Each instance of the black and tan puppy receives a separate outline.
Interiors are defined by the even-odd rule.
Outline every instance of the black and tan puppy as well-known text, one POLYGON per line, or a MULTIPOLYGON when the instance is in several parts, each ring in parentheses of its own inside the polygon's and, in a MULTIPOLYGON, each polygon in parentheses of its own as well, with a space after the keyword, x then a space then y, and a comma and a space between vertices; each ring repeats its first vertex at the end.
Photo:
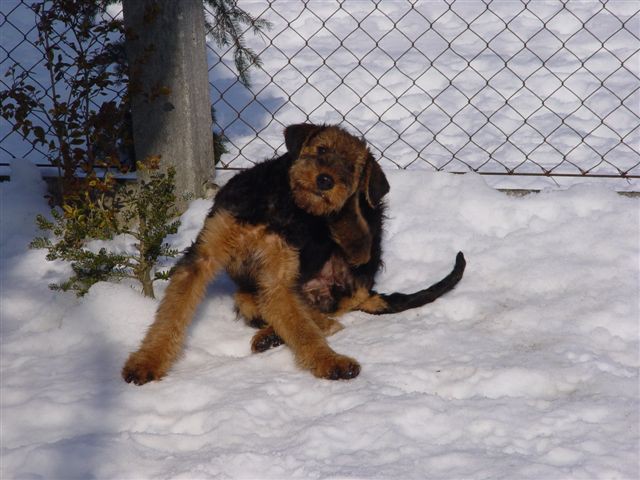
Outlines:
POLYGON ((301 124, 285 128, 285 141, 288 153, 278 158, 264 162, 235 176, 219 191, 201 232, 175 268, 155 318, 138 351, 131 354, 122 371, 124 380, 140 385, 164 377, 180 353, 187 327, 210 279, 224 268, 239 286, 235 299, 238 311, 249 324, 261 328, 251 341, 254 353, 284 343, 291 348, 299 365, 321 378, 344 379, 356 377, 360 370, 359 362, 331 350, 325 337, 341 329, 336 317, 348 311, 357 310, 377 314, 398 312, 426 304, 452 289, 462 276, 466 264, 462 253, 458 254, 453 272, 432 287, 412 294, 379 294, 373 291, 374 278, 381 266, 381 238, 384 208, 382 197, 389 191, 389 184, 364 142, 338 127, 301 124))

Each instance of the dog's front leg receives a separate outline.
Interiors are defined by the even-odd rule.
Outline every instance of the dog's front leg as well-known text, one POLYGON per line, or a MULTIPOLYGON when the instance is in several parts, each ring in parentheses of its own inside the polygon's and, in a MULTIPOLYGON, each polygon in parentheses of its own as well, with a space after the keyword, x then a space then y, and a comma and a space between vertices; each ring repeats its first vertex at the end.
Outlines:
POLYGON ((309 369, 317 377, 333 379, 348 379, 356 377, 361 369, 358 362, 351 358, 336 353, 329 347, 320 328, 313 318, 313 313, 301 300, 295 290, 295 284, 299 270, 298 253, 290 247, 278 235, 267 235, 260 244, 261 265, 258 274, 258 308, 266 321, 293 352, 298 363, 302 368, 309 369))
POLYGON ((122 370, 122 375, 125 381, 139 385, 162 378, 167 372, 181 352, 186 329, 190 323, 195 310, 204 294, 208 282, 227 262, 241 234, 241 229, 229 214, 219 212, 206 220, 205 224, 196 241, 174 269, 164 297, 159 305, 154 322, 149 329, 138 350, 130 355, 122 370))

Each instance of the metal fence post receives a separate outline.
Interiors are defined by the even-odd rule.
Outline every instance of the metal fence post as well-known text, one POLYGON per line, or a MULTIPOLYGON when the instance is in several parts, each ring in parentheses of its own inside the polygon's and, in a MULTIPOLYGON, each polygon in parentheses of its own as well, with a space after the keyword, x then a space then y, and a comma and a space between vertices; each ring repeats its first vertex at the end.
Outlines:
MULTIPOLYGON (((123 0, 127 55, 129 60, 131 101, 135 151, 137 159, 141 160, 150 155, 160 155, 163 169, 172 164, 176 170, 176 191, 179 197, 185 192, 198 197, 203 196, 208 182, 214 174, 214 164, 211 111, 205 43, 204 17, 202 0, 123 0)), ((180 201, 179 207, 184 210, 185 202, 180 201)))

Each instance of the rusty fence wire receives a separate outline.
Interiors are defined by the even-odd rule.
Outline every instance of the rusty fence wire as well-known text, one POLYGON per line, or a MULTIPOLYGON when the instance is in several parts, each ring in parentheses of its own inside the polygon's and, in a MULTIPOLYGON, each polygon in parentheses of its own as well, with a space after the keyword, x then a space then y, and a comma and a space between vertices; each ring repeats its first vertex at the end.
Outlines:
MULTIPOLYGON (((258 54, 263 65, 250 69, 250 86, 241 84, 234 66, 232 48, 223 49, 208 41, 212 107, 215 111, 215 130, 225 136, 228 151, 222 158, 220 168, 244 168, 284 150, 282 130, 286 125, 297 122, 338 123, 365 137, 384 167, 490 174, 640 178, 640 3, 633 1, 474 1, 416 0, 412 1, 240 0, 237 4, 257 18, 268 20, 272 27, 262 34, 245 33, 244 42, 258 54)), ((0 18, 0 89, 7 88, 3 73, 15 63, 38 78, 42 65, 33 54, 35 26, 27 13, 31 0, 2 0, 0 18)), ((35 161, 42 155, 5 124, 0 130, 0 154, 4 157, 30 158, 35 161)), ((120 15, 117 4, 108 14, 120 15)))

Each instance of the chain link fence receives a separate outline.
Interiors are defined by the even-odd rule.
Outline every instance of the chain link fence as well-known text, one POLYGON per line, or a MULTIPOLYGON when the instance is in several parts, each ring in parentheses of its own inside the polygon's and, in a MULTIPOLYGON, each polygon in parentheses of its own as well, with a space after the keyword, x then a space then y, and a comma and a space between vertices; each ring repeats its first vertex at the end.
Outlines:
MULTIPOLYGON (((238 5, 258 18, 269 20, 272 28, 258 36, 246 31, 245 41, 259 56, 263 65, 250 70, 251 86, 242 85, 234 68, 233 51, 216 48, 209 42, 211 97, 216 117, 215 129, 227 139, 227 152, 222 158, 220 168, 244 168, 284 150, 282 130, 288 124, 305 121, 340 124, 365 137, 384 167, 505 175, 529 175, 640 178, 640 2, 620 0, 568 2, 500 1, 330 1, 246 0, 238 5)), ((39 65, 31 53, 35 28, 24 1, 2 0, 0 70, 2 74, 14 63, 38 76, 39 65)), ((0 154, 37 160, 39 153, 19 139, 19 134, 4 124, 0 133, 0 154)))
MULTIPOLYGON (((33 9, 39 2, 28 0, 0 0, 0 90, 10 89, 14 79, 24 74, 34 87, 32 94, 48 106, 53 106, 53 95, 57 94, 64 99, 66 95, 65 87, 77 77, 80 70, 77 65, 70 63, 61 72, 61 77, 53 80, 47 68, 42 45, 37 45, 38 37, 37 16, 33 9), (53 82, 58 90, 52 87, 53 82)), ((46 161, 46 146, 25 141, 19 131, 14 131, 14 125, 8 124, 4 118, 0 118, 0 166, 7 165, 10 158, 25 158, 42 167, 50 166, 46 161)), ((88 99, 91 109, 99 110, 103 102, 122 97, 128 88, 124 81, 119 81, 102 88, 99 96, 88 99)), ((60 46, 60 51, 72 51, 80 45, 71 31, 56 31, 56 35, 48 39, 60 46)), ((90 55, 100 51, 104 52, 106 37, 95 36, 90 44, 85 44, 86 54, 90 55)), ((34 123, 44 126, 46 137, 52 134, 51 121, 40 113, 34 112, 34 123)), ((100 13, 109 21, 121 15, 121 6, 116 5, 100 13)), ((116 43, 119 38, 108 38, 116 43)), ((119 67, 114 64, 114 70, 119 67)))

